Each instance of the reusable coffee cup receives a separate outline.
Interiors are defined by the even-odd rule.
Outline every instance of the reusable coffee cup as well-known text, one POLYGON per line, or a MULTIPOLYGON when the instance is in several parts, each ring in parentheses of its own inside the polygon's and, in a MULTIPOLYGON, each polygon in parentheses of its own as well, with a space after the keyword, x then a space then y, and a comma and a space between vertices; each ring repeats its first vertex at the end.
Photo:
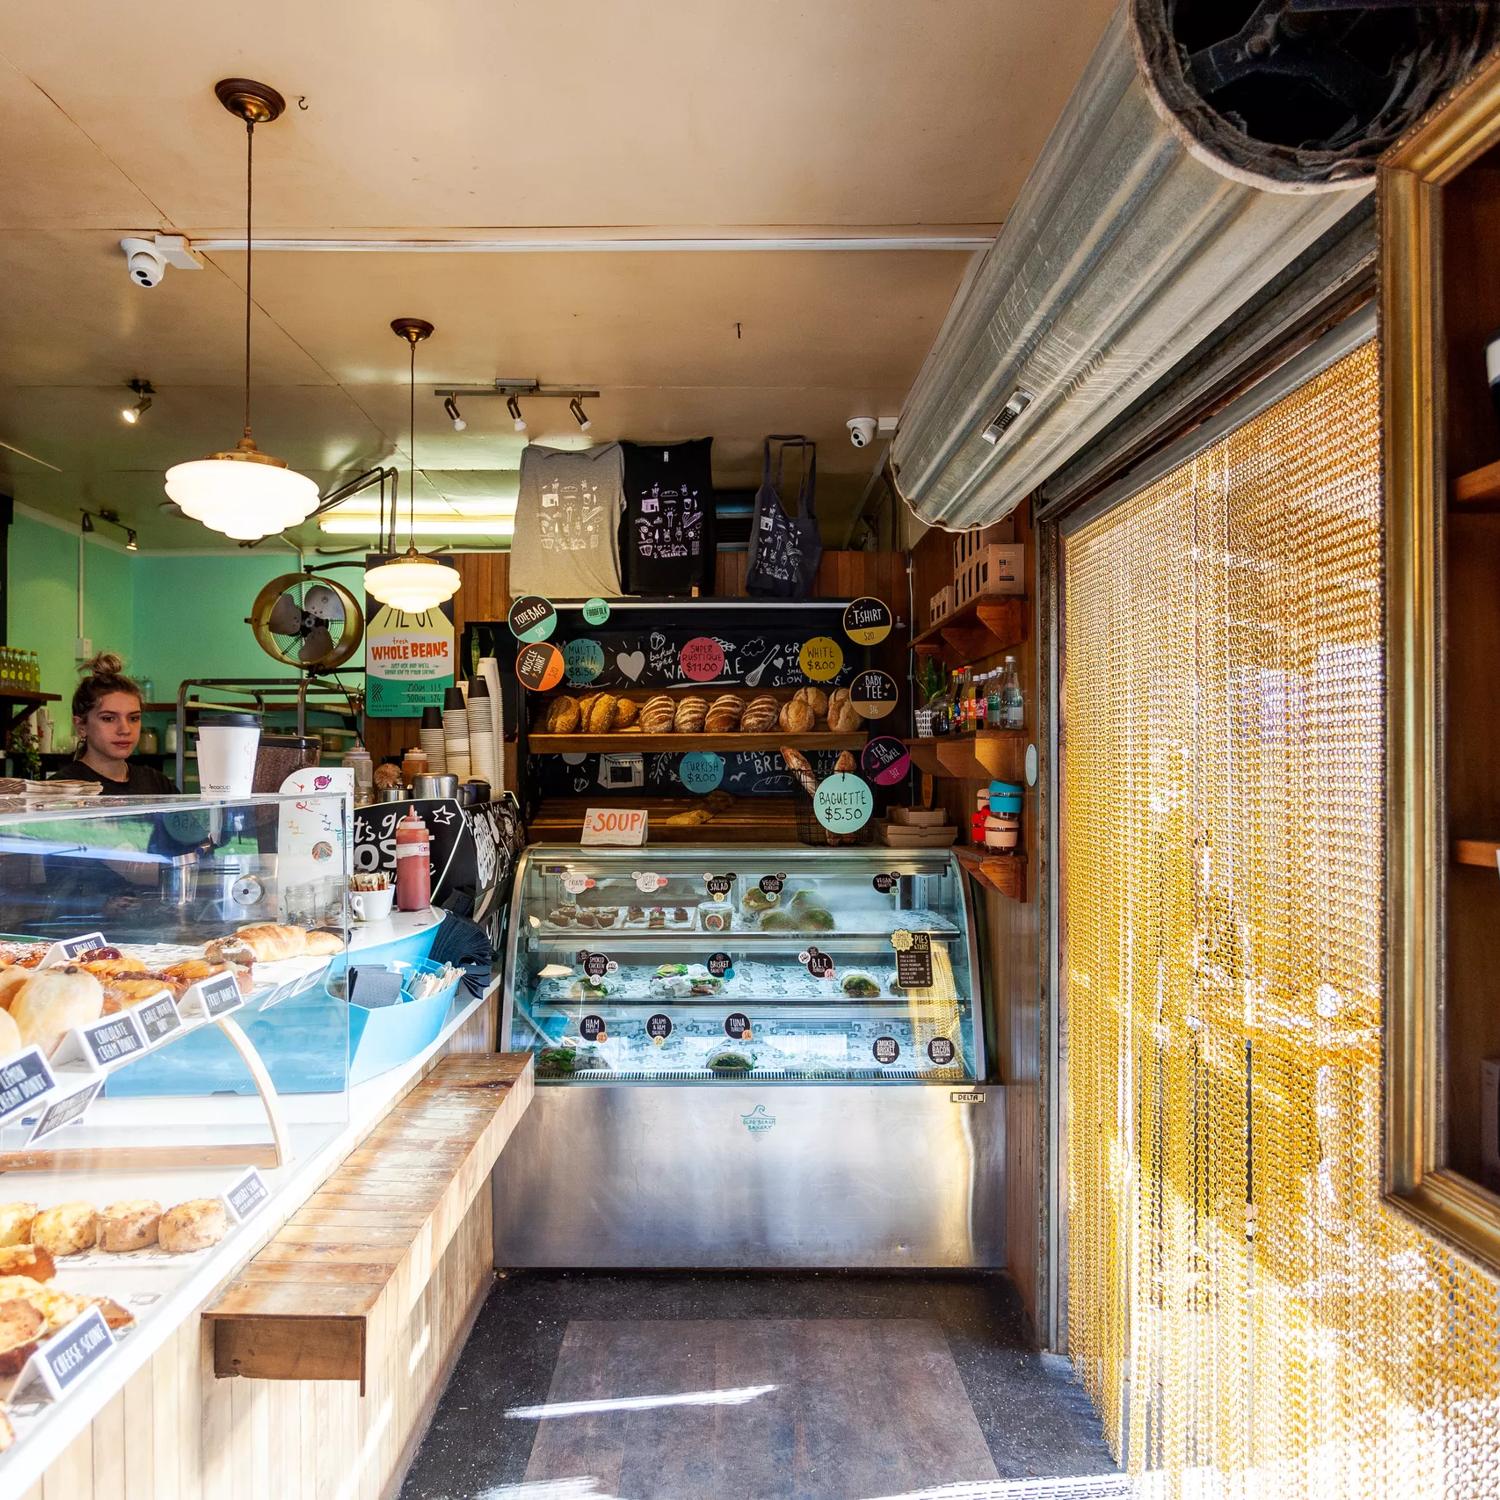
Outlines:
POLYGON ((356 920, 364 922, 374 922, 388 919, 391 914, 395 893, 394 886, 389 886, 382 890, 350 890, 348 894, 349 905, 356 920))
POLYGON ((260 720, 253 714, 227 713, 203 716, 200 720, 197 746, 199 783, 202 795, 221 797, 247 797, 251 794, 260 735, 260 720))

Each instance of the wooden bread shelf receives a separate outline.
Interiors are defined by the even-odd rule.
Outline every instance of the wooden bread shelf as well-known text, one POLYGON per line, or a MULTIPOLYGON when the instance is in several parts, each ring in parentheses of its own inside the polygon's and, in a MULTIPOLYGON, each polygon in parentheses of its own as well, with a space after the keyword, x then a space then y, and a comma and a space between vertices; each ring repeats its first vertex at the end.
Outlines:
POLYGON ((1001 779, 1021 783, 1023 759, 1029 732, 1024 729, 985 729, 961 735, 908 739, 903 741, 918 769, 932 776, 975 780, 1001 779))
POLYGON ((1459 476, 1453 485, 1452 497, 1453 509, 1477 513, 1500 510, 1500 460, 1459 476))
POLYGON ((1455 863, 1488 869, 1493 873, 1500 869, 1497 859, 1500 855, 1500 841, 1494 840, 1460 839, 1455 841, 1453 855, 1455 863))
POLYGON ((1026 859, 1024 855, 1000 854, 970 846, 956 846, 954 852, 960 863, 968 873, 986 887, 1019 902, 1026 901, 1026 859))
POLYGON ((968 601, 934 625, 913 637, 912 648, 919 656, 940 656, 951 663, 966 664, 1018 645, 1026 640, 1029 628, 1030 600, 1024 595, 981 594, 968 601))
POLYGON ((545 754, 604 752, 774 751, 784 746, 804 750, 857 750, 865 744, 867 736, 864 732, 846 733, 817 732, 801 734, 771 733, 681 733, 653 734, 626 732, 613 732, 604 734, 562 733, 530 733, 526 744, 530 753, 545 754))
POLYGON ((212 1335, 214 1374, 272 1380, 330 1380, 358 1382, 363 1395, 368 1375, 379 1369, 533 1095, 531 1054, 467 1053, 445 1057, 400 1102, 202 1314, 212 1335))

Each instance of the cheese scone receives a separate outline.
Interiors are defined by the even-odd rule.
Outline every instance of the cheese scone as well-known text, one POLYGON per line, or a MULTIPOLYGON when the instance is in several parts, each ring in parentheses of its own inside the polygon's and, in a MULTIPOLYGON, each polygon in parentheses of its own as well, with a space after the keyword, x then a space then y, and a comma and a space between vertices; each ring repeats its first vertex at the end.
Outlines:
POLYGON ((222 1199, 207 1198, 188 1201, 173 1207, 161 1215, 158 1237, 161 1248, 169 1253, 189 1253, 207 1248, 219 1242, 228 1231, 228 1214, 222 1199))
POLYGON ((37 1214, 32 1227, 32 1240, 35 1245, 57 1255, 65 1256, 80 1253, 93 1247, 97 1241, 97 1214, 92 1204, 78 1199, 43 1210, 37 1214))
POLYGON ((32 1223, 38 1210, 38 1204, 22 1201, 0 1202, 0 1246, 6 1246, 30 1243, 32 1223))
POLYGON ((156 1200, 122 1200, 105 1205, 98 1214, 98 1246, 107 1253, 124 1253, 146 1248, 157 1243, 162 1207, 156 1200))

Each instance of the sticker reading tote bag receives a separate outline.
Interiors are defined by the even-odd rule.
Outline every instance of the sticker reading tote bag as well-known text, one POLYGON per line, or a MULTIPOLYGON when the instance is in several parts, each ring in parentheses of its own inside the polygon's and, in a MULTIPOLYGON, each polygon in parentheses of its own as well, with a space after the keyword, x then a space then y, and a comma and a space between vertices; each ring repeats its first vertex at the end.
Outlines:
POLYGON ((814 509, 816 470, 816 444, 801 435, 773 435, 764 440, 762 484, 757 492, 752 520, 746 581, 748 595, 801 601, 810 596, 823 548, 814 509), (796 512, 788 516, 781 495, 784 456, 789 448, 800 448, 803 465, 796 512), (771 444, 778 444, 774 482, 771 469, 771 444))

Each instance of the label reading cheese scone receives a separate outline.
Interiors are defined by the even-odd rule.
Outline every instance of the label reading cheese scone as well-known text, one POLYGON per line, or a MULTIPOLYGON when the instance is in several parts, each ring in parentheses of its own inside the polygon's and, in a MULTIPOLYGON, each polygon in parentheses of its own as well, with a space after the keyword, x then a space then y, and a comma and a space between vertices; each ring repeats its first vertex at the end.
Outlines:
POLYGON ((17 1383, 12 1402, 28 1387, 40 1383, 54 1400, 59 1400, 108 1354, 115 1341, 98 1307, 90 1307, 55 1334, 38 1345, 17 1383))

